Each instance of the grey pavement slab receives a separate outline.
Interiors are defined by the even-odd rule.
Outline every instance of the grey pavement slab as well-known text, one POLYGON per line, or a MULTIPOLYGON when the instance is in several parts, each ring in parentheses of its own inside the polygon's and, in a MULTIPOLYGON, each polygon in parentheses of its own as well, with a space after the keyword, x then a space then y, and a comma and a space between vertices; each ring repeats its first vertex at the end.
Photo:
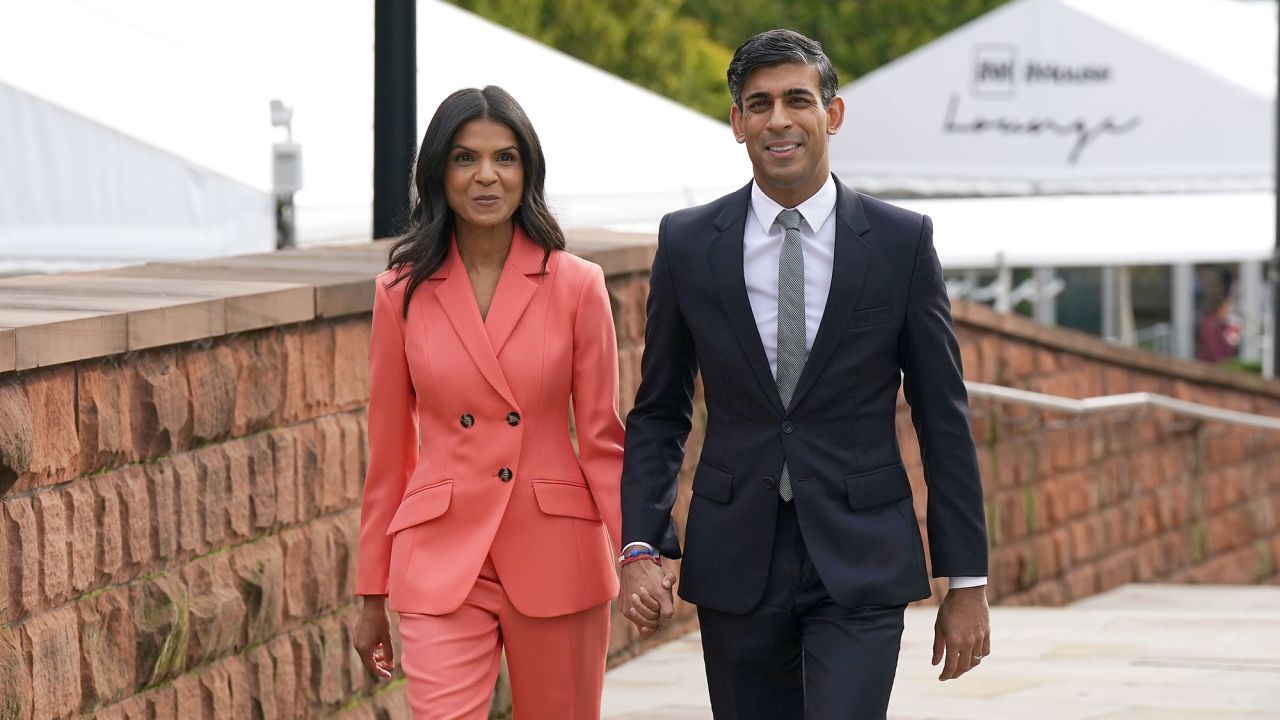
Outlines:
MULTIPOLYGON (((890 716, 891 720, 1215 720, 1280 720, 1280 587, 1129 585, 1064 608, 993 607, 993 653, 980 668, 958 680, 940 683, 930 659, 935 608, 909 608, 890 716)), ((675 640, 608 673, 602 715, 605 720, 707 720, 711 717, 697 632, 675 640)))

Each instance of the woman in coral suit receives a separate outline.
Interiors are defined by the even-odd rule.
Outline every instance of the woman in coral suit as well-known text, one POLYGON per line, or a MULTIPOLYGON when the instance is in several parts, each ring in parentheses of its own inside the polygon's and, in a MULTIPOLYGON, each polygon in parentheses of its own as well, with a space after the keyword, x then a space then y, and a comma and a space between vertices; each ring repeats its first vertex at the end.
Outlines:
POLYGON ((364 599, 353 642, 369 671, 388 678, 394 662, 387 606, 398 612, 408 696, 416 719, 485 719, 502 652, 506 650, 515 716, 531 720, 598 719, 608 640, 610 600, 618 591, 614 560, 619 534, 623 428, 615 406, 618 392, 616 337, 603 274, 598 266, 564 252, 564 235, 545 203, 545 164, 538 137, 520 105, 504 90, 491 86, 457 91, 441 104, 426 131, 418 158, 410 230, 390 250, 389 269, 377 278, 370 349, 369 460, 363 499, 356 591, 364 599), (570 407, 578 441, 577 453, 571 441, 570 407))

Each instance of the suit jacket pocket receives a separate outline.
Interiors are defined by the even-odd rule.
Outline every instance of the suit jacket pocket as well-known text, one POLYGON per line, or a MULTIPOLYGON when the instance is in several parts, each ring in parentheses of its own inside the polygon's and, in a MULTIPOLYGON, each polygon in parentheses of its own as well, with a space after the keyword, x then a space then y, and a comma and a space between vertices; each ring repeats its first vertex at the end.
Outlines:
POLYGON ((847 330, 869 327, 887 323, 892 321, 894 316, 894 307, 889 305, 861 309, 855 309, 851 315, 847 325, 847 330))
POLYGON ((880 469, 844 477, 846 486, 849 506, 855 510, 866 509, 910 497, 911 493, 910 483, 904 466, 900 463, 880 469))
POLYGON ((533 480, 532 485, 538 506, 542 512, 551 515, 571 517, 597 522, 601 521, 601 516, 589 489, 586 485, 554 480, 533 480))
POLYGON ((403 498, 385 533, 390 536, 401 530, 436 518, 442 515, 450 505, 453 481, 444 482, 418 489, 403 498))
POLYGON ((696 469, 692 489, 693 494, 700 496, 718 503, 726 504, 730 502, 732 496, 733 474, 709 464, 705 461, 701 461, 696 469))

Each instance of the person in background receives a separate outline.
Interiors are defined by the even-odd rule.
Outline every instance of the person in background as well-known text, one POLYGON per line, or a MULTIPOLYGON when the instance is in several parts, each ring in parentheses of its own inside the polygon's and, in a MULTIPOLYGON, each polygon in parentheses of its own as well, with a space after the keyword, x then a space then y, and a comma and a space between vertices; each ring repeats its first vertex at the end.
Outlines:
POLYGON ((608 639, 610 602, 618 588, 614 554, 620 528, 619 487, 624 429, 617 413, 618 371, 615 328, 601 267, 563 252, 565 239, 544 198, 545 163, 539 139, 521 106, 500 87, 460 90, 443 101, 427 128, 417 161, 411 227, 390 249, 389 269, 376 278, 370 349, 369 460, 362 507, 356 592, 364 599, 352 642, 368 670, 387 679, 395 665, 387 606, 398 612, 407 693, 416 719, 485 719, 505 648, 516 718, 598 719, 608 639), (577 435, 576 453, 568 430, 571 407, 577 435))

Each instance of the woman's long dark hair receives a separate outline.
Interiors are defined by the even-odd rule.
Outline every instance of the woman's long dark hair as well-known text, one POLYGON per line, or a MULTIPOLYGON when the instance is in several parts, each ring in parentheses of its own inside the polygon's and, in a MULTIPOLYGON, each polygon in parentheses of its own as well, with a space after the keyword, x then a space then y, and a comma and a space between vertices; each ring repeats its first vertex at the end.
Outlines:
POLYGON ((509 93, 497 86, 487 86, 482 89, 468 88, 454 92, 441 103, 425 132, 417 158, 411 198, 412 207, 406 231, 389 251, 388 269, 401 269, 391 285, 407 280, 402 311, 406 318, 411 297, 419 285, 439 269, 447 257, 455 222, 454 214, 447 204, 444 186, 446 164, 457 132, 468 122, 479 119, 493 120, 506 126, 516 135, 524 176, 522 198, 513 218, 537 245, 544 249, 544 266, 551 252, 565 248, 564 234, 547 205, 545 194, 545 161, 540 141, 524 110, 509 93))

